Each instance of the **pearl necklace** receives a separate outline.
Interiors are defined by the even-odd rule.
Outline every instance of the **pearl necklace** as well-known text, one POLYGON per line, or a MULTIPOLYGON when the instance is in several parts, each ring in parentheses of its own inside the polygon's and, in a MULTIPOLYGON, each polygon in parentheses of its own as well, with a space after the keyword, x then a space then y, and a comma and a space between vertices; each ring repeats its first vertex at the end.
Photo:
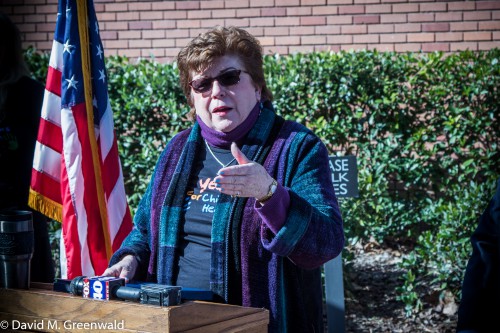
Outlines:
POLYGON ((233 163, 236 159, 234 158, 228 163, 226 164, 222 163, 216 156, 212 150, 210 146, 206 140, 204 140, 205 143, 208 150, 215 160, 220 164, 222 168, 226 167, 233 163))

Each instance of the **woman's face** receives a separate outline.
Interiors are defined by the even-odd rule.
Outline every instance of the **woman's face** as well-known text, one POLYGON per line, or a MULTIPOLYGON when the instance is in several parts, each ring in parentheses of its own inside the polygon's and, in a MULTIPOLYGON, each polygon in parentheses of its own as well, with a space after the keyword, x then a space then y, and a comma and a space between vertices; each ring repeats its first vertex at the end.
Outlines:
POLYGON ((237 56, 233 55, 225 55, 215 60, 210 67, 202 72, 192 72, 191 94, 196 113, 206 125, 215 130, 222 132, 228 132, 234 129, 244 121, 254 107, 256 103, 260 101, 260 88, 256 87, 250 75, 244 71, 245 69, 237 56), (235 70, 240 70, 239 78, 239 82, 233 83, 238 80, 235 70), (205 92, 196 92, 193 88, 201 87, 199 88, 205 92), (222 76, 220 79, 210 80, 210 79, 222 76))

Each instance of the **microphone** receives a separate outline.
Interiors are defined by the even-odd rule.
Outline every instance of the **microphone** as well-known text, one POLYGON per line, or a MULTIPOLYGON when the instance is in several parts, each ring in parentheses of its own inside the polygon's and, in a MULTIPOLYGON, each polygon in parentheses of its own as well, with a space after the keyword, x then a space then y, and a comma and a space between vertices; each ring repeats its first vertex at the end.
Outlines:
POLYGON ((125 285, 125 281, 123 278, 107 277, 84 277, 82 281, 83 281, 82 292, 82 296, 85 298, 104 300, 114 299, 117 298, 117 290, 125 285))
POLYGON ((117 299, 133 301, 137 301, 143 304, 148 304, 162 306, 171 306, 181 304, 181 287, 157 284, 141 284, 139 288, 135 287, 125 287, 125 279, 113 277, 102 277, 98 276, 94 277, 79 276, 71 280, 65 279, 56 279, 53 289, 57 291, 67 292, 85 298, 104 300, 117 299))

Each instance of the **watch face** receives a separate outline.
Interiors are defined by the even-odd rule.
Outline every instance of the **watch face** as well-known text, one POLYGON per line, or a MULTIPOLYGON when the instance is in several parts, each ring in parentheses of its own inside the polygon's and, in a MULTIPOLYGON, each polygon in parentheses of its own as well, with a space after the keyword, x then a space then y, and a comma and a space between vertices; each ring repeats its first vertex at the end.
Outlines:
POLYGON ((277 184, 276 180, 273 179, 273 181, 269 188, 267 195, 260 199, 256 199, 262 203, 266 201, 272 197, 275 192, 277 188, 277 184))
POLYGON ((277 187, 277 183, 274 179, 273 181, 270 188, 269 195, 275 194, 273 193, 276 191, 277 187))

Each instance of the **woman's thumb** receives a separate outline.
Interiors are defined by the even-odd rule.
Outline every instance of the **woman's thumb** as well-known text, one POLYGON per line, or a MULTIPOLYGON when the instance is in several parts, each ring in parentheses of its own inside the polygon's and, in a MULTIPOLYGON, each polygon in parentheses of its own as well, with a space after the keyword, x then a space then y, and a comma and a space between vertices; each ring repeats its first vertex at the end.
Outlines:
POLYGON ((246 164, 251 162, 240 150, 235 142, 234 141, 231 145, 231 152, 233 156, 240 165, 242 164, 246 164))

